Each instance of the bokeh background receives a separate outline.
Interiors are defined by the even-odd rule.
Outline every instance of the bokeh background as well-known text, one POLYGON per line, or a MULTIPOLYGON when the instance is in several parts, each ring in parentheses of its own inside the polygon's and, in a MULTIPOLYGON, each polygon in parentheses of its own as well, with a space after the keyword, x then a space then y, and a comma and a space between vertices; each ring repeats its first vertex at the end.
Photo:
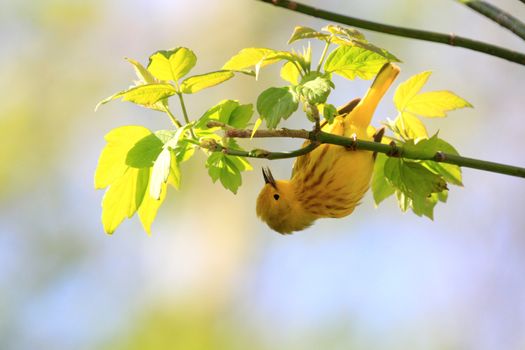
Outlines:
MULTIPOLYGON (((181 191, 171 191, 155 222, 150 238, 143 232, 137 218, 125 221, 113 236, 104 235, 100 221, 102 192, 93 190, 93 175, 105 133, 117 126, 139 124, 154 130, 170 126, 165 115, 116 101, 93 113, 97 101, 129 85, 135 74, 123 57, 135 58, 145 64, 152 51, 180 46, 192 48, 199 58, 195 74, 217 69, 242 47, 270 47, 283 50, 295 24, 320 28, 328 23, 251 0, 213 1, 35 0, 0 1, 0 349, 7 349, 506 349, 525 349, 525 182, 518 178, 464 169, 464 188, 452 187, 448 203, 437 207, 434 221, 401 213, 392 199, 375 209, 370 193, 352 216, 339 220, 321 220, 306 231, 283 237, 269 229, 255 217, 255 200, 263 180, 259 168, 269 162, 253 161, 255 171, 245 174, 244 183, 236 197, 208 179, 201 156, 184 165, 181 191)), ((366 31, 369 40, 394 52, 404 61, 399 82, 425 69, 434 71, 426 89, 451 89, 472 103, 476 109, 452 112, 447 119, 432 120, 429 128, 453 143, 463 155, 524 166, 525 67, 460 48, 396 38, 366 31)), ((524 43, 505 30, 452 0, 311 1, 305 3, 372 20, 469 36, 524 51, 524 43)), ((252 103, 263 89, 278 82, 278 66, 264 69, 259 83, 245 76, 187 98, 189 113, 195 118, 225 97, 252 103)), ((365 92, 369 82, 336 80, 337 88, 330 101, 338 105, 365 92)), ((520 18, 525 18, 525 6, 517 0, 499 0, 497 4, 520 18)), ((395 117, 391 91, 377 112, 375 121, 395 117)), ((277 178, 289 177, 292 159, 270 163, 277 178)), ((286 149, 297 146, 297 142, 276 141, 267 148, 286 149)), ((287 126, 304 126, 301 117, 287 126)))

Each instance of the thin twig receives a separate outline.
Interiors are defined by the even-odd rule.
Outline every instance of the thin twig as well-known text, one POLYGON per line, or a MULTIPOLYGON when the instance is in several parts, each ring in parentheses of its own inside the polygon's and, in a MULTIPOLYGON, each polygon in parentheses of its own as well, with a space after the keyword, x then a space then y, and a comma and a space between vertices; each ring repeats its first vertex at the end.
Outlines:
POLYGON ((508 29, 520 37, 525 40, 525 24, 515 17, 508 13, 498 8, 491 4, 484 1, 472 0, 457 0, 477 12, 483 15, 502 26, 508 29))
POLYGON ((469 49, 505 59, 525 66, 525 54, 487 43, 470 39, 452 34, 447 34, 383 24, 347 16, 332 12, 316 8, 293 1, 285 0, 257 0, 293 11, 320 18, 356 27, 403 37, 413 38, 415 39, 440 43, 469 49))

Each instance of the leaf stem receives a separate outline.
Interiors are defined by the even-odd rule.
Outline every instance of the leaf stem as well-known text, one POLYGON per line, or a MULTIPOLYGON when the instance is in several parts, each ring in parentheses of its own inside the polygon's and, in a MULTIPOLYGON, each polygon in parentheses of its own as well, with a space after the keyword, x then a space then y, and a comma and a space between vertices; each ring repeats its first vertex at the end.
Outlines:
POLYGON ((434 42, 461 47, 480 52, 523 65, 525 65, 525 54, 494 45, 451 34, 446 34, 428 31, 383 24, 347 16, 332 12, 316 8, 293 1, 287 0, 257 0, 293 11, 320 18, 356 27, 403 37, 405 37, 434 42))
POLYGON ((176 118, 171 111, 167 105, 165 105, 164 108, 165 108, 165 112, 167 113, 171 120, 174 125, 179 128, 183 126, 182 125, 176 118))
POLYGON ((320 70, 324 61, 326 57, 327 51, 328 53, 328 48, 330 44, 330 42, 331 41, 327 40, 320 59, 317 69, 317 72, 320 72, 320 70))
POLYGON ((465 5, 484 16, 488 18, 511 31, 515 34, 521 38, 525 40, 525 24, 515 17, 508 13, 498 8, 491 4, 484 1, 472 0, 457 0, 461 3, 465 5))
MULTIPOLYGON (((181 107, 183 114, 184 119, 186 123, 187 124, 191 123, 190 122, 186 108, 183 97, 181 92, 177 92, 181 106, 181 107)), ((190 132, 192 137, 195 139, 196 137, 195 132, 194 134, 193 128, 190 128, 190 132)))
POLYGON ((181 107, 183 114, 184 119, 186 123, 188 123, 190 122, 189 119, 185 105, 182 95, 183 94, 178 92, 177 95, 178 95, 181 106, 181 107))
MULTIPOLYGON (((274 130, 257 130, 252 136, 256 138, 278 137, 297 138, 306 139, 312 141, 312 151, 319 144, 333 144, 348 147, 349 149, 364 150, 383 153, 390 157, 396 157, 415 160, 427 160, 445 163, 497 173, 525 178, 525 168, 470 158, 439 152, 429 155, 419 151, 410 150, 406 150, 403 146, 393 142, 389 144, 384 144, 376 142, 349 138, 320 131, 319 132, 303 130, 283 129, 276 129, 274 130)), ((256 158, 277 159, 298 157, 297 151, 289 152, 271 152, 267 151, 261 152, 255 150, 241 154, 236 154, 247 157, 256 158)), ((252 130, 246 129, 238 129, 227 127, 225 130, 225 136, 235 138, 250 138, 252 135, 252 130)), ((308 153, 304 147, 299 155, 308 153)), ((216 127, 220 125, 213 124, 216 127)))

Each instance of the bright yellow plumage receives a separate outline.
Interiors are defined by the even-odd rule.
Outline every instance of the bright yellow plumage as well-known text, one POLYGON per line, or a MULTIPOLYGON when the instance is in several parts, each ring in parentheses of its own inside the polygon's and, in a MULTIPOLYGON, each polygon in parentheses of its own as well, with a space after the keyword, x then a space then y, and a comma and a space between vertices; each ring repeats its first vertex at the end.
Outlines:
MULTIPOLYGON (((368 189, 374 166, 374 158, 371 151, 353 151, 337 145, 323 144, 310 153, 297 158, 290 180, 274 180, 269 169, 263 171, 266 183, 258 196, 256 210, 258 216, 277 232, 284 234, 304 229, 312 224, 316 219, 325 217, 340 218, 351 214, 356 206, 368 189)), ((345 113, 347 108, 343 107, 332 124, 326 124, 321 130, 334 134, 368 140, 372 139, 367 130, 377 105, 399 73, 399 68, 388 62, 383 66, 366 94, 350 112, 345 113)))

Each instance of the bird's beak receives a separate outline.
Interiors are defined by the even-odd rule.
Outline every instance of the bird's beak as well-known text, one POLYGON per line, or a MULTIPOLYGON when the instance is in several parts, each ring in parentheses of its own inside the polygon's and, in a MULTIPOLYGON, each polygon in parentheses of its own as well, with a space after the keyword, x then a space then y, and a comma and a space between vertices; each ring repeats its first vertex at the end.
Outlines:
POLYGON ((273 187, 276 188, 276 182, 269 168, 267 167, 263 167, 262 170, 263 175, 265 183, 268 184, 269 184, 273 187))

